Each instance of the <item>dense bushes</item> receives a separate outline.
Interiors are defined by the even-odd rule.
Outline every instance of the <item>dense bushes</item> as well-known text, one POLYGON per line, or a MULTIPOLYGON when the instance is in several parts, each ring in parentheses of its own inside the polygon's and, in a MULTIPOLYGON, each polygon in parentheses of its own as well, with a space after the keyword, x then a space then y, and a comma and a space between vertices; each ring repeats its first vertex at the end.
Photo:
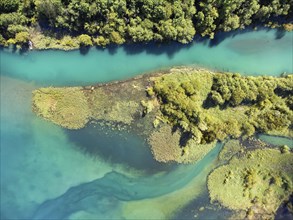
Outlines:
POLYGON ((293 84, 292 75, 283 78, 263 77, 242 77, 237 74, 215 74, 199 72, 190 73, 190 70, 188 74, 177 73, 161 77, 154 84, 154 90, 161 103, 161 112, 168 122, 172 125, 181 128, 182 132, 187 132, 191 133, 191 137, 195 139, 200 143, 210 143, 216 139, 221 140, 225 139, 227 136, 238 137, 242 135, 250 136, 257 132, 283 131, 292 127, 293 113, 291 108, 293 84))
MULTIPOLYGON (((0 3, 0 27, 1 33, 5 40, 15 37, 16 33, 22 31, 28 27, 37 27, 37 25, 49 32, 75 36, 83 34, 89 35, 94 43, 98 45, 104 46, 110 43, 121 44, 126 41, 143 42, 154 40, 158 41, 169 40, 174 40, 183 43, 187 43, 191 41, 196 33, 213 38, 216 31, 229 31, 245 27, 249 25, 262 23, 274 26, 279 25, 278 22, 286 23, 290 23, 292 12, 290 0, 276 0, 272 1, 256 0, 238 0, 228 1, 206 0, 196 1, 188 0, 184 1, 174 0, 115 0, 111 1, 105 0, 27 0, 23 1, 17 0, 2 0, 0 3), (11 26, 22 25, 23 28, 17 27, 11 28, 11 26)), ((284 29, 291 30, 290 25, 284 25, 284 29)))

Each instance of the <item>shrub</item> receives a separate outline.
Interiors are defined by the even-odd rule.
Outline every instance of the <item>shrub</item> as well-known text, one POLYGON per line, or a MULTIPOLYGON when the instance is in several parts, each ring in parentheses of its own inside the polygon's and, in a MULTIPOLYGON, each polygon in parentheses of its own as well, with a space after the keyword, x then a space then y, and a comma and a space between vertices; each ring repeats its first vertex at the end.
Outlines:
POLYGON ((29 33, 25 31, 21 32, 20 32, 16 34, 15 38, 15 42, 18 44, 23 45, 28 43, 29 39, 29 33))
POLYGON ((107 38, 106 40, 103 36, 98 36, 98 37, 94 39, 94 43, 98 46, 102 46, 103 47, 107 46, 110 42, 107 38))
POLYGON ((93 46, 93 44, 90 36, 85 34, 83 34, 79 36, 78 39, 80 43, 81 46, 93 46))

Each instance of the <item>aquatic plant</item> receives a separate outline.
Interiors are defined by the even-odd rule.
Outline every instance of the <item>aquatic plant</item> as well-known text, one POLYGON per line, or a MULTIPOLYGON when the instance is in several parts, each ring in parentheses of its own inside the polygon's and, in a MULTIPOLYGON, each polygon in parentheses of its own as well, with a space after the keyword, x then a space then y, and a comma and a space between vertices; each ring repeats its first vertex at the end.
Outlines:
POLYGON ((227 161, 231 159, 234 155, 240 152, 244 149, 239 140, 235 140, 231 139, 232 140, 228 140, 224 145, 221 151, 220 152, 218 157, 220 161, 227 161))
POLYGON ((64 127, 72 129, 76 129, 84 127, 89 120, 90 114, 90 110, 87 101, 86 97, 81 89, 77 87, 59 88, 54 88, 51 87, 47 88, 41 88, 33 92, 33 110, 40 116, 44 117, 44 118, 64 127))
POLYGON ((206 154, 212 150, 216 143, 215 142, 208 144, 198 144, 194 139, 189 139, 185 146, 182 146, 182 136, 179 130, 173 130, 170 126, 165 124, 157 130, 153 131, 148 139, 151 149, 152 153, 154 157, 157 161, 164 162, 190 163, 196 162, 203 158, 206 154))
POLYGON ((39 115, 57 124, 67 128, 75 129, 84 127, 89 120, 101 120, 129 125, 134 121, 135 116, 140 114, 142 112, 140 103, 142 99, 146 99, 144 103, 149 103, 145 95, 144 85, 140 85, 141 81, 137 81, 136 94, 133 93, 133 88, 130 84, 135 82, 123 82, 110 84, 100 87, 95 87, 91 86, 87 87, 73 87, 55 88, 57 87, 42 88, 38 89, 33 92, 33 110, 39 115))

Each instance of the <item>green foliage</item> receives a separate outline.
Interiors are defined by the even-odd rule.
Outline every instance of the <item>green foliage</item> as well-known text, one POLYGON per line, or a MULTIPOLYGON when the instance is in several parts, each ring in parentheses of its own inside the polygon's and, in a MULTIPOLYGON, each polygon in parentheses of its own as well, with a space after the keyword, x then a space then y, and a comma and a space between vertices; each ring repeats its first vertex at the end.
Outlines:
POLYGON ((116 44, 123 44, 125 41, 121 36, 119 33, 120 32, 113 31, 112 33, 111 31, 110 37, 110 41, 116 44))
POLYGON ((211 200, 219 202, 223 206, 233 210, 247 210, 254 207, 257 205, 258 209, 258 213, 268 214, 273 216, 282 202, 288 198, 292 190, 293 174, 293 153, 282 154, 279 150, 266 148, 246 152, 246 153, 239 156, 234 156, 227 165, 223 165, 215 169, 208 177, 208 188, 211 200))
POLYGON ((19 0, 1 0, 0 3, 0 13, 6 13, 13 12, 17 11, 19 4, 19 0))
POLYGON ((93 44, 90 36, 86 35, 87 34, 83 34, 78 37, 81 47, 82 46, 93 46, 93 44))
POLYGON ((109 40, 104 38, 103 36, 100 36, 96 38, 95 37, 94 41, 96 45, 104 47, 110 43, 110 41, 109 40))
POLYGON ((29 40, 29 33, 27 32, 20 32, 16 34, 15 39, 16 43, 22 45, 27 44, 29 40))
POLYGON ((282 153, 290 153, 290 148, 286 145, 284 145, 280 147, 281 154, 282 153))
POLYGON ((152 102, 153 101, 145 101, 143 100, 142 99, 141 104, 143 108, 143 114, 145 115, 149 113, 153 110, 154 106, 152 102))
POLYGON ((53 27, 54 27, 56 20, 57 16, 61 14, 62 5, 61 0, 36 0, 35 5, 36 3, 36 13, 39 18, 39 19, 43 20, 53 27))
POLYGON ((0 27, 1 33, 2 33, 4 38, 7 39, 14 37, 17 32, 18 31, 22 31, 26 29, 25 26, 27 24, 28 20, 25 16, 15 12, 12 13, 0 14, 0 27))
POLYGON ((293 118, 293 112, 289 100, 293 85, 292 75, 283 78, 261 77, 242 77, 238 74, 201 73, 196 72, 180 73, 180 72, 158 77, 154 84, 153 89, 161 104, 161 112, 165 117, 167 122, 174 126, 180 127, 183 132, 190 132, 195 139, 200 143, 209 143, 215 140, 223 140, 229 136, 236 138, 242 136, 247 137, 252 135, 256 132, 260 132, 267 133, 272 131, 277 132, 281 132, 291 129, 293 118))
POLYGON ((17 32, 24 31, 18 29, 14 26, 7 29, 9 25, 23 25, 27 28, 34 27, 38 24, 46 29, 50 33, 62 33, 73 36, 85 34, 89 35, 94 40, 94 44, 100 46, 105 46, 110 43, 119 44, 129 41, 135 42, 164 41, 173 40, 185 44, 192 41, 196 33, 213 38, 215 33, 219 31, 229 31, 237 29, 242 29, 249 25, 257 24, 261 23, 279 26, 283 25, 284 29, 291 30, 292 26, 289 21, 292 11, 291 4, 287 1, 276 0, 269 2, 265 1, 251 0, 246 1, 242 0, 225 1, 207 0, 194 1, 190 0, 181 1, 177 0, 161 0, 157 1, 151 0, 115 0, 111 1, 105 0, 98 1, 80 0, 0 0, 0 26, 2 35, 6 40, 13 37, 17 32), (276 19, 279 15, 283 19, 276 19), (27 20, 24 22, 19 22, 19 20, 27 20))
POLYGON ((7 43, 5 39, 2 35, 1 33, 0 36, 0 45, 6 45, 7 43))
POLYGON ((13 25, 9 25, 7 29, 7 30, 11 36, 15 36, 17 33, 21 32, 28 31, 28 28, 22 25, 14 24, 13 25))

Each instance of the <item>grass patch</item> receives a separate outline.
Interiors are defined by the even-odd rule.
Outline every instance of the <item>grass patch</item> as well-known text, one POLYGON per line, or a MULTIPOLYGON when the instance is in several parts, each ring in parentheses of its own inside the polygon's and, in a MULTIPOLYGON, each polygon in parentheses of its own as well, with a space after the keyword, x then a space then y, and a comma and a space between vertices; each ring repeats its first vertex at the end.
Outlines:
POLYGON ((149 145, 150 143, 152 153, 155 159, 160 162, 166 162, 189 163, 196 162, 203 158, 215 145, 215 142, 208 144, 198 144, 195 140, 189 139, 187 143, 184 147, 180 146, 180 142, 182 138, 181 133, 177 130, 175 131, 168 125, 165 124, 157 130, 152 133, 149 138, 149 145))
POLYGON ((293 170, 293 153, 281 153, 280 150, 266 148, 249 151, 239 157, 235 156, 230 160, 228 164, 217 168, 208 176, 208 188, 211 201, 213 202, 217 201, 222 205, 233 210, 243 210, 248 211, 248 215, 252 215, 252 210, 257 210, 258 213, 262 212, 268 214, 274 214, 277 209, 284 200, 289 197, 290 193, 292 192, 293 170))
POLYGON ((121 122, 129 125, 133 121, 133 117, 138 110, 139 106, 138 102, 134 100, 127 100, 127 98, 121 98, 120 94, 113 93, 109 92, 108 93, 101 87, 93 90, 91 94, 87 93, 88 100, 90 104, 91 114, 94 119, 97 119, 109 121, 121 122))
POLYGON ((73 129, 83 128, 88 121, 90 116, 90 110, 85 96, 81 88, 76 87, 60 88, 54 88, 51 87, 47 88, 41 88, 33 92, 33 109, 37 114, 42 117, 66 128, 73 129))
POLYGON ((131 125, 135 117, 141 117, 144 108, 141 105, 141 100, 145 100, 148 103, 145 91, 144 78, 130 81, 118 82, 103 85, 83 87, 69 87, 57 88, 53 87, 45 88, 41 88, 33 92, 33 109, 38 115, 66 128, 75 129, 84 127, 90 119, 107 121, 108 122, 121 123, 125 125, 131 125))
POLYGON ((231 139, 226 142, 223 147, 219 154, 219 160, 223 161, 227 161, 231 159, 233 155, 234 155, 243 150, 243 146, 241 144, 239 140, 235 140, 231 139))

